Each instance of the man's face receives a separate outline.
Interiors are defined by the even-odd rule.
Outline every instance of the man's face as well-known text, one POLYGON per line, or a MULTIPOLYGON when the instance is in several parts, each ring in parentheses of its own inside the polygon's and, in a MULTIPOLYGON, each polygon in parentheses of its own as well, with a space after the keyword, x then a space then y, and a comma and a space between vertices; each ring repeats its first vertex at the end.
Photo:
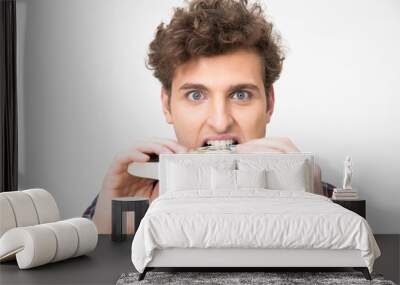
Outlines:
POLYGON ((273 89, 269 90, 268 102, 262 78, 262 64, 261 59, 257 53, 249 50, 242 49, 231 53, 222 55, 192 59, 186 63, 179 66, 175 71, 172 83, 170 103, 166 90, 162 88, 161 96, 164 114, 168 123, 173 124, 177 138, 178 143, 191 149, 205 145, 208 140, 221 140, 232 139, 237 143, 243 143, 253 139, 265 137, 266 133, 266 126, 269 122, 273 111, 274 101, 273 89))

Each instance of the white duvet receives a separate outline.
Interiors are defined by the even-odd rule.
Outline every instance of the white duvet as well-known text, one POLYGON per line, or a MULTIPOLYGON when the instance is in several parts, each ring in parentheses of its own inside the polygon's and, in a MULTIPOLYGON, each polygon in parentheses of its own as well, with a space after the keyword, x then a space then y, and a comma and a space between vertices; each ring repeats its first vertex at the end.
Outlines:
POLYGON ((140 224, 132 244, 132 261, 136 269, 141 273, 152 259, 154 250, 168 248, 264 248, 341 249, 359 249, 367 267, 372 272, 374 260, 380 256, 380 252, 367 221, 358 215, 334 203, 325 197, 305 192, 249 189, 240 191, 228 192, 213 193, 209 195, 203 192, 200 197, 197 191, 184 191, 167 193, 154 200, 140 224))

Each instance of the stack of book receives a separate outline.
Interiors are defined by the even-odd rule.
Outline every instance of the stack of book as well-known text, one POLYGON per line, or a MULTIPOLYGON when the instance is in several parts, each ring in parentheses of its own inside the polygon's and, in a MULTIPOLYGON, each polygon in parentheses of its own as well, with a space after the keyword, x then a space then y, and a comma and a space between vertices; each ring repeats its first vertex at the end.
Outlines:
POLYGON ((342 189, 334 188, 333 194, 332 195, 332 199, 341 200, 355 200, 359 199, 358 192, 352 189, 342 189))

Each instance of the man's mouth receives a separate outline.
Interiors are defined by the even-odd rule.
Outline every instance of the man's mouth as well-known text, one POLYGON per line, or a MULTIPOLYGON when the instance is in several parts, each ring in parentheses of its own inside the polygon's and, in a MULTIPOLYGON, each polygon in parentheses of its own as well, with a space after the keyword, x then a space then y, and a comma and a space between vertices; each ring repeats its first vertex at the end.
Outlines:
POLYGON ((239 140, 235 138, 232 138, 228 139, 207 139, 203 141, 202 147, 211 146, 217 147, 221 147, 230 145, 234 145, 239 144, 239 140))

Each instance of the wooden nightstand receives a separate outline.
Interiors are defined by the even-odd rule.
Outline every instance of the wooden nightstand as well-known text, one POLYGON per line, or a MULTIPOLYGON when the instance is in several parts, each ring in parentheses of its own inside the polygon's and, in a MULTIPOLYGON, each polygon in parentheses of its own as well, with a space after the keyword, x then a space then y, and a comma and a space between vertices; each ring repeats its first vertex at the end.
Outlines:
POLYGON ((332 199, 333 202, 342 206, 343 207, 356 213, 364 218, 366 218, 366 200, 356 199, 358 200, 338 200, 332 199))
POLYGON ((126 231, 126 219, 125 212, 134 212, 135 220, 134 222, 136 231, 149 206, 149 199, 141 197, 121 197, 117 198, 112 198, 112 234, 111 236, 113 241, 122 241, 127 238, 126 231))

